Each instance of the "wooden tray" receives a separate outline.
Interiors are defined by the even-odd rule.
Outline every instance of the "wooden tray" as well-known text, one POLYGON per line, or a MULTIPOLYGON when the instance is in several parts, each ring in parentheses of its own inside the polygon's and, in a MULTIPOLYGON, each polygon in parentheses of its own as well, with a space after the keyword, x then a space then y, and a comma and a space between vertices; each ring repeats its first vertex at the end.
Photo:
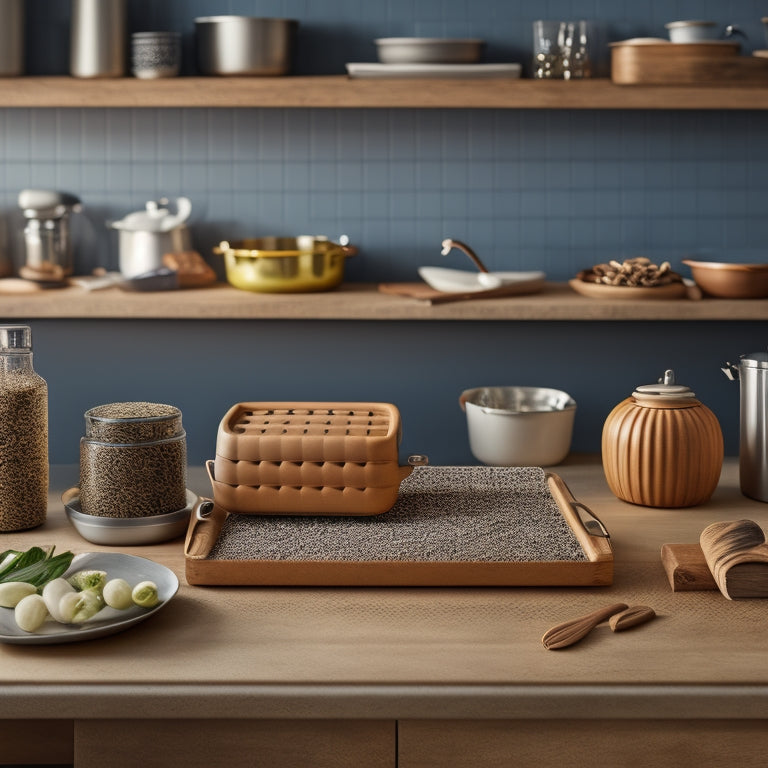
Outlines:
POLYGON ((686 44, 661 43, 640 45, 621 42, 611 44, 611 78, 614 83, 625 85, 692 85, 736 83, 743 84, 768 84, 768 61, 760 58, 739 55, 739 44, 722 41, 686 44))
POLYGON ((374 517, 342 517, 258 516, 231 514, 209 499, 202 499, 191 517, 185 544, 186 579, 192 585, 450 586, 604 586, 613 583, 613 555, 607 531, 585 506, 575 500, 560 477, 536 468, 463 467, 417 467, 403 483, 398 501, 390 512, 374 517), (365 548, 373 541, 386 540, 384 556, 371 557, 365 548), (554 545, 552 557, 526 553, 554 545), (324 557, 314 555, 311 542, 321 540, 324 557), (417 541, 418 557, 408 551, 410 540, 417 541), (407 525, 422 526, 418 536, 411 536, 407 525), (465 556, 464 547, 476 549, 471 557, 465 556), (305 554, 293 555, 307 542, 305 554), (446 558, 444 550, 459 547, 446 558))

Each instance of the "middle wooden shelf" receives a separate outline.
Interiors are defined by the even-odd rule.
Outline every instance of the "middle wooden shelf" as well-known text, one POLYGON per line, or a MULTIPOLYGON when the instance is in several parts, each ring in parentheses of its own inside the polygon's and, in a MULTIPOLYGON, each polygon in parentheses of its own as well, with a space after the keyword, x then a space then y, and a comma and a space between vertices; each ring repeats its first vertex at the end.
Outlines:
POLYGON ((710 299, 693 300, 595 299, 578 295, 565 283, 547 283, 544 290, 536 294, 498 298, 474 299, 432 305, 425 301, 382 293, 376 283, 346 283, 329 292, 295 294, 269 294, 244 291, 219 283, 208 288, 158 292, 129 292, 115 288, 89 292, 75 286, 18 295, 0 295, 0 319, 7 321, 39 319, 84 319, 293 320, 452 321, 768 321, 768 299, 750 300, 710 299))

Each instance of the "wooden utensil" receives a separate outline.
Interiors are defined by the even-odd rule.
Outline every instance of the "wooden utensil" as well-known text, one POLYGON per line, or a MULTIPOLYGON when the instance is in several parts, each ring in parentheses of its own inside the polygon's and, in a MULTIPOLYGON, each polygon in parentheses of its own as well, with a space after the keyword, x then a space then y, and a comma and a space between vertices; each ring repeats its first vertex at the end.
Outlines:
POLYGON ((547 650, 556 650, 572 646, 581 640, 598 625, 615 614, 625 611, 629 606, 624 603, 615 603, 584 616, 566 621, 551 628, 542 636, 542 643, 547 650))
POLYGON ((758 524, 750 520, 738 520, 713 523, 701 533, 700 544, 710 570, 720 590, 727 599, 768 597, 768 545, 763 531, 758 524))
POLYGON ((651 607, 643 605, 631 606, 625 610, 611 616, 609 620, 609 625, 612 631, 617 632, 623 631, 641 625, 650 621, 655 618, 656 614, 651 607))

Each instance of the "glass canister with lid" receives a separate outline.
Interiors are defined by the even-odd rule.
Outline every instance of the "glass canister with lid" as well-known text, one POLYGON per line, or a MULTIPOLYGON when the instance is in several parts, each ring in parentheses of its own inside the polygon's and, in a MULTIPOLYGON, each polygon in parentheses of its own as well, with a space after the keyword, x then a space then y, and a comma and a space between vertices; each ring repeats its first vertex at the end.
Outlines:
POLYGON ((85 413, 86 434, 80 441, 80 502, 83 513, 105 517, 133 518, 165 514, 183 509, 186 505, 186 435, 182 425, 182 412, 174 406, 147 402, 118 402, 95 407, 85 413))
POLYGON ((34 371, 32 360, 32 334, 29 326, 0 326, 0 531, 7 532, 33 528, 45 522, 47 514, 49 472, 48 455, 48 391, 46 381, 34 371))

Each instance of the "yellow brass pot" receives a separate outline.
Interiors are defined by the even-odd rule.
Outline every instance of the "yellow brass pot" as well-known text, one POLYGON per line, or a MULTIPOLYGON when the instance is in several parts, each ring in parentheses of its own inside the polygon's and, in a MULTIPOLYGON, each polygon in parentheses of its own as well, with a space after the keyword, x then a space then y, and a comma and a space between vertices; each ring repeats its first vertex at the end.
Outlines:
POLYGON ((352 246, 340 244, 319 236, 300 236, 295 238, 287 237, 270 237, 247 239, 232 242, 222 241, 212 252, 224 256, 227 280, 234 287, 255 292, 282 293, 324 291, 335 288, 343 279, 345 259, 355 254, 357 250, 352 246))

